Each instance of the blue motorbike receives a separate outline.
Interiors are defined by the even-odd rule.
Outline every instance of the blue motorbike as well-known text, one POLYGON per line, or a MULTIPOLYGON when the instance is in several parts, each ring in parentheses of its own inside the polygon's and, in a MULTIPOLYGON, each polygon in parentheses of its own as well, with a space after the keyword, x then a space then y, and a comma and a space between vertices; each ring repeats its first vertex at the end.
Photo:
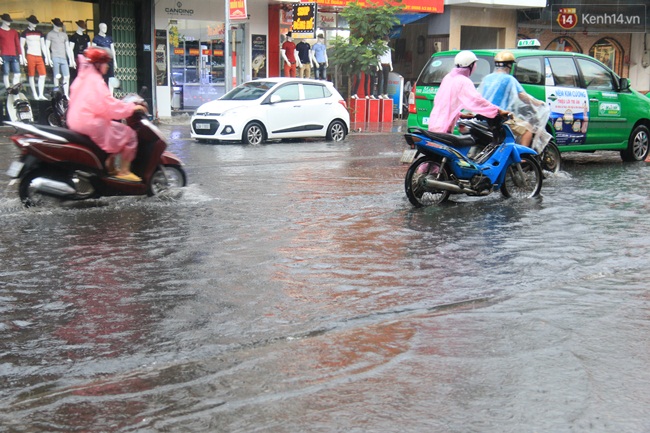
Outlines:
POLYGON ((468 119, 463 119, 458 122, 460 136, 444 133, 436 133, 416 128, 409 128, 404 137, 410 148, 403 153, 402 162, 411 163, 405 178, 405 188, 408 199, 415 207, 420 207, 443 203, 453 194, 464 194, 470 196, 485 196, 498 190, 506 197, 529 198, 540 194, 543 176, 538 155, 533 149, 517 144, 509 127, 503 123, 505 119, 500 116, 490 119, 478 115, 468 119))

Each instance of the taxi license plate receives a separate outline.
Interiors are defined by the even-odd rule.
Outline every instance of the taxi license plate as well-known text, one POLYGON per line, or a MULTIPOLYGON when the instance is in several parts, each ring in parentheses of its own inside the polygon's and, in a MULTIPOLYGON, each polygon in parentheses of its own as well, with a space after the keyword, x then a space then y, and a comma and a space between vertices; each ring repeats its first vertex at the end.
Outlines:
POLYGON ((195 126, 196 129, 199 130, 205 130, 210 129, 210 124, 208 123, 196 123, 195 126))
POLYGON ((16 161, 13 161, 7 171, 7 175, 10 177, 14 178, 18 177, 24 165, 24 163, 16 161))
POLYGON ((21 112, 20 111, 19 116, 21 120, 26 120, 31 119, 31 113, 29 112, 21 112))
POLYGON ((417 149, 405 149, 400 160, 401 163, 406 164, 411 164, 413 161, 417 152, 417 149))

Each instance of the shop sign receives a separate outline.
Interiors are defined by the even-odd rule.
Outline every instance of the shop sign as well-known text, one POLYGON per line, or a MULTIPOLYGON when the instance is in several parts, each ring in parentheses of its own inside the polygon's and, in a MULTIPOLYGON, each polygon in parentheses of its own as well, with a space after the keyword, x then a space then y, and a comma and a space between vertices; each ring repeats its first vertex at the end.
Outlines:
POLYGON ((332 28, 337 28, 336 22, 337 14, 332 13, 318 12, 318 28, 325 28, 323 29, 332 28))
POLYGON ((244 20, 248 18, 247 9, 247 5, 246 0, 229 0, 229 14, 230 20, 244 20))
POLYGON ((184 55, 185 51, 184 52, 184 48, 174 48, 173 52, 175 56, 176 55, 184 55))
MULTIPOLYGON (((444 0, 404 0, 400 1, 389 1, 390 4, 394 6, 403 6, 402 12, 440 13, 443 13, 444 9, 444 0)), ((377 3, 371 0, 316 0, 316 3, 320 6, 344 7, 353 2, 358 4, 363 7, 376 7, 377 3)), ((307 2, 306 0, 302 0, 303 2, 307 2)))
POLYGON ((315 33, 316 3, 296 3, 293 8, 293 17, 292 32, 296 38, 314 37, 315 33))
POLYGON ((252 37, 251 64, 252 72, 252 79, 266 78, 266 62, 267 39, 266 35, 254 34, 252 37))
POLYGON ((199 54, 199 49, 197 48, 191 48, 188 50, 188 54, 194 56, 198 56, 199 54))

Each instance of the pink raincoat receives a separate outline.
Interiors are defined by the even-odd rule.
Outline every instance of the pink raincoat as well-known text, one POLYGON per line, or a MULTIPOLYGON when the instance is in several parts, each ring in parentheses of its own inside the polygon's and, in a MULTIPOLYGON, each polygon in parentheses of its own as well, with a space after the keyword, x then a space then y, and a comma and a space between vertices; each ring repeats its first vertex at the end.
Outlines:
POLYGON ((443 79, 434 100, 434 105, 429 117, 428 130, 434 132, 438 132, 451 133, 460 115, 462 109, 491 118, 495 117, 499 113, 499 108, 482 97, 475 87, 473 83, 469 78, 470 72, 469 68, 453 68, 443 79))
POLYGON ((66 119, 69 129, 87 135, 101 148, 106 152, 110 154, 120 153, 123 161, 129 162, 134 159, 137 148, 137 136, 135 131, 126 125, 112 120, 128 118, 134 111, 136 107, 135 103, 124 102, 113 97, 100 72, 81 55, 78 58, 79 71, 76 78, 70 87, 70 100, 66 119))

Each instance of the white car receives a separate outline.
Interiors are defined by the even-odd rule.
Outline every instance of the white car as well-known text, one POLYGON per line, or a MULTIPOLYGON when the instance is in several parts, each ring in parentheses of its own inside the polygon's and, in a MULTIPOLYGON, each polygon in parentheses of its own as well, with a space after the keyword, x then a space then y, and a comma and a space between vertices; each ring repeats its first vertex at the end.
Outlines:
POLYGON ((345 101, 330 82, 318 80, 289 78, 266 78, 247 82, 235 88, 220 98, 201 105, 191 118, 191 137, 199 141, 214 140, 228 142, 242 142, 246 144, 260 144, 267 140, 315 137, 323 137, 331 141, 341 141, 345 139, 350 127, 350 118, 345 101))

